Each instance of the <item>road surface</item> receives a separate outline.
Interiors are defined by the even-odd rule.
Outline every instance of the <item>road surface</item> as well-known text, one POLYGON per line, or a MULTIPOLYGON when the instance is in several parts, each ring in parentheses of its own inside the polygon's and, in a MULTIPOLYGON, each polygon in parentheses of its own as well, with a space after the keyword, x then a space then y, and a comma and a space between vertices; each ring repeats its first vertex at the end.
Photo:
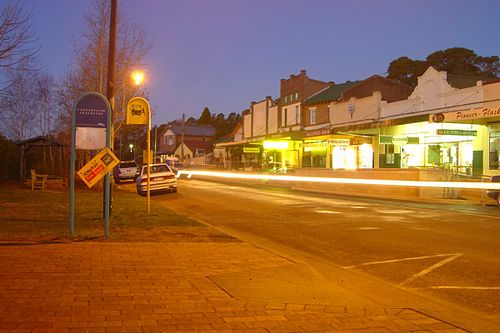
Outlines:
MULTIPOLYGON (((486 331, 496 331, 500 316, 500 209, 492 206, 430 204, 325 195, 257 185, 242 186, 193 179, 180 181, 178 193, 153 196, 153 200, 161 202, 170 208, 196 218, 233 235, 308 266, 315 273, 291 272, 286 274, 301 276, 297 281, 308 275, 315 276, 330 286, 341 285, 348 289, 332 294, 343 297, 343 302, 371 302, 387 306, 420 308, 438 316, 472 325, 471 331, 483 325, 486 331), (358 295, 351 298, 346 290, 358 295)), ((221 278, 219 282, 235 294, 246 292, 242 288, 221 278)), ((263 283, 273 283, 272 271, 268 277, 255 273, 254 279, 263 283)), ((310 286, 312 298, 329 298, 326 294, 321 296, 310 286)), ((299 297, 289 292, 288 297, 299 297)))

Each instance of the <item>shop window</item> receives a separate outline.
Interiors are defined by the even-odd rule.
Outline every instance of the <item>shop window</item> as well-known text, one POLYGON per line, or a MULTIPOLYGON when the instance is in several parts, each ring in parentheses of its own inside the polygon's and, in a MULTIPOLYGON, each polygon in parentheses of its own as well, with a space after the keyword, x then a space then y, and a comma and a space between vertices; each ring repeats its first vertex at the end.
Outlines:
POLYGON ((386 147, 386 164, 390 165, 394 165, 395 163, 395 146, 392 144, 387 144, 386 147))
POLYGON ((500 132, 495 132, 497 133, 490 133, 489 144, 489 169, 500 169, 500 132))

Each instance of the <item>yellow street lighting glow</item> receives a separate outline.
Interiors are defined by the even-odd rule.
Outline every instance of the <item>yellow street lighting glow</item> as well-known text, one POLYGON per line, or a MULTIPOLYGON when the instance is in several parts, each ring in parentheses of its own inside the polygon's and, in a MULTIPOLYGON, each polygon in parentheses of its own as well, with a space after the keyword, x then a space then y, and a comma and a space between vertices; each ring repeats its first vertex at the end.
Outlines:
POLYGON ((299 182, 333 183, 353 184, 372 185, 397 186, 422 187, 453 188, 484 189, 500 190, 500 183, 482 182, 454 182, 432 181, 411 181, 391 180, 369 179, 343 178, 312 177, 279 175, 257 174, 247 174, 223 172, 206 171, 200 170, 179 170, 177 177, 179 177, 183 174, 187 175, 189 179, 194 175, 214 177, 225 178, 250 179, 265 180, 290 181, 299 182))
POLYGON ((264 141, 264 149, 288 149, 288 141, 264 141))
POLYGON ((131 75, 133 80, 136 85, 140 85, 144 80, 144 73, 141 71, 133 71, 131 75))

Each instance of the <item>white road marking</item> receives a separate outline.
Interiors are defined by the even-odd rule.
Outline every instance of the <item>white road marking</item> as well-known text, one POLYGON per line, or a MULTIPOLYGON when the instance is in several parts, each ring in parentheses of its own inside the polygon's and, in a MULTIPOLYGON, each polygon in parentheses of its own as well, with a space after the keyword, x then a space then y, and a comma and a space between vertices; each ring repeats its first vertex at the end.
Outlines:
POLYGON ((378 230, 381 228, 377 227, 360 227, 359 230, 378 230))
POLYGON ((315 210, 315 212, 325 214, 340 214, 341 212, 336 211, 324 210, 315 210))
POLYGON ((454 254, 447 258, 427 268, 416 274, 415 274, 401 283, 400 285, 406 285, 415 280, 424 276, 434 270, 450 262, 463 255, 464 254, 460 253, 458 254, 454 254))
POLYGON ((358 209, 364 209, 368 207, 364 206, 352 206, 349 208, 358 209))
POLYGON ((419 288, 420 289, 455 289, 474 290, 500 290, 500 287, 490 287, 470 286, 429 286, 431 287, 419 288))
POLYGON ((416 212, 412 210, 396 210, 398 209, 392 210, 383 210, 377 209, 375 210, 379 213, 388 214, 408 214, 416 212))
POLYGON ((380 261, 368 262, 356 265, 342 267, 348 269, 349 269, 357 267, 364 266, 382 264, 399 262, 406 261, 417 260, 434 258, 441 257, 448 257, 458 255, 456 254, 436 254, 438 255, 422 256, 416 257, 412 257, 396 259, 380 261))

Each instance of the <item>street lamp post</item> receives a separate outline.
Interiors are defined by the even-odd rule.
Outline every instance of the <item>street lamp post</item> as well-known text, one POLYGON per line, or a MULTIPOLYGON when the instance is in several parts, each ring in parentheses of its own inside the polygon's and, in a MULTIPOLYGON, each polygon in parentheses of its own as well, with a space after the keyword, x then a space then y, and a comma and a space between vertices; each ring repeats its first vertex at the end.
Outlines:
MULTIPOLYGON (((137 98, 142 99, 145 104, 147 111, 147 142, 146 157, 147 155, 146 161, 147 169, 146 167, 147 173, 147 209, 148 215, 150 212, 150 174, 151 156, 150 152, 151 142, 151 134, 150 136, 151 128, 151 113, 149 104, 147 100, 143 98, 137 98)), ((142 71, 133 71, 131 76, 136 86, 140 85, 144 80, 145 76, 142 71)))
POLYGON ((131 142, 131 144, 129 144, 129 150, 132 155, 134 160, 135 160, 134 146, 131 142))

